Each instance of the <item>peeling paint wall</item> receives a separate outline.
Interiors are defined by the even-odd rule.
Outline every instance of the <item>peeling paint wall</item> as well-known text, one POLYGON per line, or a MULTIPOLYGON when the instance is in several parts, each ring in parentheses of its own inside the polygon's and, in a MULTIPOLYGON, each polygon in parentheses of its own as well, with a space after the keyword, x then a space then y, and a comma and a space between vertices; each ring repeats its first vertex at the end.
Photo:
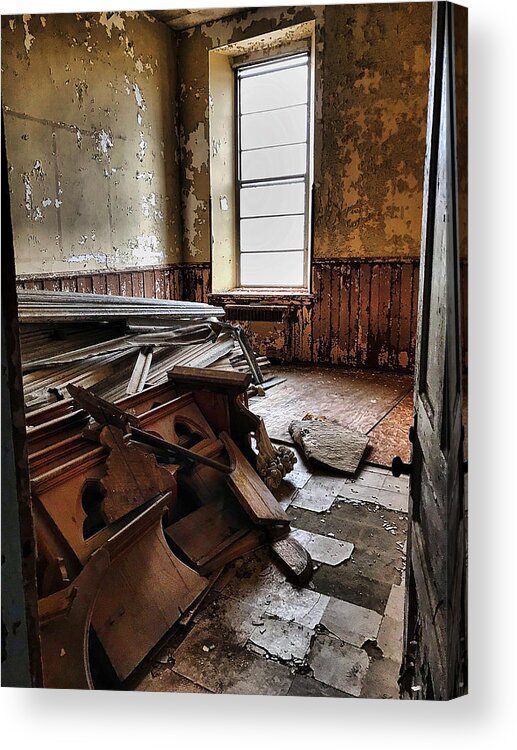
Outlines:
POLYGON ((309 20, 316 19, 315 181, 314 256, 320 258, 415 257, 419 255, 431 28, 431 3, 399 3, 395 4, 319 6, 281 8, 262 8, 191 29, 179 35, 180 142, 182 157, 182 207, 185 230, 184 261, 207 262, 210 258, 209 209, 208 70, 208 50, 254 37, 309 20))
POLYGON ((2 87, 17 268, 17 274, 73 273, 89 270, 118 270, 170 264, 181 261, 181 232, 177 135, 176 130, 176 45, 174 32, 143 12, 37 15, 2 17, 2 87))

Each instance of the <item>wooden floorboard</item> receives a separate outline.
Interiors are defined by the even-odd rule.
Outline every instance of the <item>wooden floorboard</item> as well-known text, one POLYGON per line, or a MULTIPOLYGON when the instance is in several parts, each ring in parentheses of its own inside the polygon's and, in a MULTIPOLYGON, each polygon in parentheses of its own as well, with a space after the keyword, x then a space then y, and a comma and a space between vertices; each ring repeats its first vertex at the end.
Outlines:
MULTIPOLYGON (((273 368, 272 374, 286 378, 285 382, 270 389, 265 397, 256 397, 250 400, 250 409, 264 418, 267 429, 272 438, 285 442, 293 442, 288 430, 291 421, 301 419, 307 414, 336 420, 345 427, 352 428, 366 434, 392 409, 408 394, 412 392, 412 376, 364 371, 348 371, 338 368, 310 366, 283 366, 273 368)), ((407 441, 407 430, 404 437, 407 441)))

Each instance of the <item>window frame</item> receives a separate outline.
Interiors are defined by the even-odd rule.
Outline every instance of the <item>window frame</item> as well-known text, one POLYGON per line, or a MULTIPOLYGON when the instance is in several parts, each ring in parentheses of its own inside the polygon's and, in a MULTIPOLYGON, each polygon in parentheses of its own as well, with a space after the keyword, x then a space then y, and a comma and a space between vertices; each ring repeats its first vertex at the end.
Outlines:
MULTIPOLYGON (((312 119, 313 115, 312 68, 311 50, 309 46, 307 49, 292 51, 284 49, 273 55, 268 54, 263 57, 247 61, 243 60, 234 66, 234 121, 235 143, 235 229, 236 249, 235 253, 237 290, 280 290, 308 292, 310 288, 309 274, 312 239, 312 202, 313 196, 312 173, 312 119), (304 58, 307 69, 307 101, 305 174, 247 180, 241 180, 241 115, 239 71, 244 68, 259 67, 265 68, 264 73, 258 72, 254 75, 267 74, 267 67, 288 58, 304 58), (304 184, 304 212, 303 285, 288 285, 284 283, 252 284, 243 285, 241 278, 241 188, 250 185, 300 184, 304 184)), ((273 218, 278 215, 258 216, 252 218, 273 218)), ((285 253, 290 250, 263 251, 285 253)), ((292 67, 298 67, 295 63, 292 67)))

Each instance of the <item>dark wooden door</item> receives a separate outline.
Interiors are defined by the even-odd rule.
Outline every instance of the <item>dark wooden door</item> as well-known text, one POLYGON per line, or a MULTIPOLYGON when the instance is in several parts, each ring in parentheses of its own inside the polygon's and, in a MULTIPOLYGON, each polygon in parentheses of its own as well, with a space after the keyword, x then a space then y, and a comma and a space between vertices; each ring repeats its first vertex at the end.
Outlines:
POLYGON ((401 683, 403 697, 444 700, 466 693, 466 523, 464 503, 461 348, 455 115, 456 105, 454 79, 454 5, 440 2, 433 5, 433 19, 426 160, 425 168, 416 372, 414 398, 415 419, 411 435, 413 450, 411 470, 405 636, 405 653, 401 683))

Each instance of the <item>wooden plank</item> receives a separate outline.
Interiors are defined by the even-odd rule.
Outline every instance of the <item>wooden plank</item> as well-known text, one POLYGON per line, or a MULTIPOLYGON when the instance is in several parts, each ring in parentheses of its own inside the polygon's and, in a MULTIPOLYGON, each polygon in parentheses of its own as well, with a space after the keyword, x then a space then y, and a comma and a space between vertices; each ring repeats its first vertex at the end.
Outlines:
POLYGON ((400 279, 400 297, 399 320, 399 336, 395 354, 396 352, 397 366, 404 368, 408 368, 410 360, 410 354, 412 319, 413 277, 413 264, 408 263, 404 263, 401 268, 400 279))
POLYGON ((289 524, 289 518, 267 487, 261 480, 230 437, 224 432, 219 435, 230 457, 233 470, 226 478, 228 485, 246 512, 256 524, 289 524))
POLYGON ((398 369, 398 345, 400 322, 400 290, 401 268, 400 263, 393 263, 391 266, 390 291, 390 309, 388 339, 388 364, 391 369, 398 369))
POLYGON ((107 282, 105 274, 94 274, 92 278, 92 288, 94 294, 103 294, 103 295, 107 294, 107 282))
POLYGON ((416 342, 417 330, 418 306, 419 284, 419 268, 418 263, 415 262, 412 269, 413 270, 412 279, 412 292, 411 315, 411 331, 409 351, 409 363, 410 367, 414 367, 415 361, 416 342))
POLYGON ((347 364, 352 367, 357 366, 359 349, 358 345, 359 323, 359 295, 360 273, 360 267, 358 263, 352 263, 350 270, 350 281, 349 310, 348 333, 348 341, 347 352, 348 350, 347 364))
POLYGON ((371 284, 372 268, 369 263, 361 263, 359 271, 359 302, 358 307, 359 311, 358 322, 358 366, 366 365, 368 361, 369 331, 370 327, 370 288, 371 284))
POLYGON ((379 297, 378 320, 378 331, 377 360, 376 369, 382 369, 387 367, 389 363, 388 355, 389 351, 389 331, 391 300, 391 264, 385 264, 379 265, 379 297))
POLYGON ((128 296, 133 296, 132 282, 132 278, 130 273, 119 273, 120 285, 120 295, 125 297, 128 296))
POLYGON ((143 274, 144 282, 144 297, 149 298, 154 298, 155 295, 154 290, 154 272, 146 270, 143 274))
POLYGON ((106 275, 106 286, 107 294, 111 296, 118 296, 121 294, 120 287, 120 279, 118 273, 111 273, 106 275))
POLYGON ((63 277, 61 280, 61 290, 67 292, 77 292, 77 277, 63 277))
POLYGON ((83 276, 79 276, 77 280, 77 291, 81 293, 91 293, 93 290, 93 283, 92 276, 85 275, 83 276))
POLYGON ((134 272, 131 275, 132 281, 133 296, 138 297, 144 297, 144 280, 142 272, 134 272))
POLYGON ((252 528, 251 522, 246 514, 229 493, 228 497, 220 497, 210 503, 206 504, 172 524, 165 529, 165 534, 188 558, 197 569, 203 568, 207 572, 207 564, 244 535, 252 528))
POLYGON ((154 274, 154 296, 158 299, 165 299, 165 286, 164 273, 163 269, 155 269, 154 274))
POLYGON ((342 361, 342 355, 339 345, 340 315, 342 301, 341 294, 342 285, 341 280, 341 266, 333 264, 329 267, 330 275, 330 289, 329 306, 330 310, 329 333, 330 362, 335 365, 342 361))

